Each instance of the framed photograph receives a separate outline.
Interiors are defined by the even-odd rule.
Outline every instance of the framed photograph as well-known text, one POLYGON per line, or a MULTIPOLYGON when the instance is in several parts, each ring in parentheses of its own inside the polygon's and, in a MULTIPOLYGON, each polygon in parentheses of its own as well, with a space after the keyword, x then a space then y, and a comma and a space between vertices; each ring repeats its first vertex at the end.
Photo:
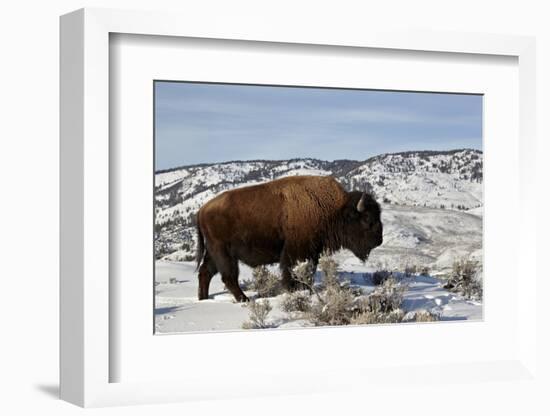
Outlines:
POLYGON ((447 382, 535 382, 536 323, 529 318, 536 310, 535 219, 528 213, 536 194, 529 179, 534 167, 534 39, 501 35, 367 32, 355 35, 251 25, 235 33, 227 22, 205 27, 188 17, 151 13, 85 9, 61 17, 61 398, 84 407, 282 394, 386 389, 396 379, 404 379, 400 388, 429 382, 438 374, 448 374, 447 382))

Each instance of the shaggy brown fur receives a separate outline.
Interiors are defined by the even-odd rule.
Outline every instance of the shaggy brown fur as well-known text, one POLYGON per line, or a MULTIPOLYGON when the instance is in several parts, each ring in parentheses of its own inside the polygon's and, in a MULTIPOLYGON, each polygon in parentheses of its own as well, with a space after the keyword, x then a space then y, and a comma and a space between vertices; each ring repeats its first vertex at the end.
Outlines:
POLYGON ((331 252, 346 247, 362 260, 366 260, 371 250, 382 243, 382 228, 379 205, 370 195, 359 192, 347 192, 333 177, 305 176, 295 176, 276 180, 266 183, 227 191, 217 196, 201 207, 197 217, 198 227, 197 265, 199 269, 199 299, 207 299, 209 284, 213 275, 220 271, 223 281, 238 302, 247 300, 238 283, 238 260, 252 267, 279 262, 283 277, 283 283, 288 290, 293 290, 296 285, 291 276, 290 270, 298 261, 311 260, 316 268, 320 254, 325 250, 331 252), (359 213, 357 206, 362 197, 365 209, 359 213))

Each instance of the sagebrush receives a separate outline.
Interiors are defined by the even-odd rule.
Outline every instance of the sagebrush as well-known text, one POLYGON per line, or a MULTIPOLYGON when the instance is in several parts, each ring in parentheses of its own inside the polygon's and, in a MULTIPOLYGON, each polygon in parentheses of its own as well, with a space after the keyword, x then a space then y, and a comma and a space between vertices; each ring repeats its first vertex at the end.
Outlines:
MULTIPOLYGON (((371 280, 377 285, 371 293, 365 295, 360 287, 355 287, 349 282, 340 280, 338 273, 339 265, 333 257, 324 254, 318 263, 322 273, 322 281, 315 283, 313 266, 307 262, 300 263, 292 271, 293 278, 306 289, 284 294, 280 304, 281 310, 289 314, 291 319, 298 317, 307 320, 316 326, 329 326, 396 323, 405 322, 432 322, 440 319, 439 314, 433 311, 421 310, 406 312, 401 307, 407 286, 403 283, 402 274, 382 270, 371 274, 371 280)), ((250 282, 251 288, 257 292, 259 298, 277 296, 283 292, 279 276, 271 272, 265 267, 258 267, 253 270, 253 278, 250 282)), ((249 302, 249 320, 243 324, 243 328, 252 329, 269 328, 268 316, 272 308, 267 298, 249 302)), ((428 274, 427 270, 414 267, 414 273, 422 272, 428 274)))
POLYGON ((345 325, 349 324, 354 312, 356 308, 354 295, 351 291, 338 285, 330 284, 318 296, 316 300, 311 306, 309 315, 309 319, 315 326, 332 325, 345 325))
POLYGON ((406 288, 404 285, 399 284, 395 278, 392 277, 387 279, 370 294, 364 298, 362 309, 370 312, 379 313, 389 313, 400 308, 406 288))
POLYGON ((257 297, 261 298, 277 296, 283 292, 283 289, 280 277, 276 274, 271 272, 266 266, 260 266, 253 269, 251 282, 247 282, 247 286, 251 289, 257 292, 257 297))
POLYGON ((350 323, 354 325, 372 324, 376 324, 397 323, 402 322, 403 317, 404 313, 401 309, 397 309, 388 313, 379 313, 367 311, 362 312, 353 316, 350 323))
POLYGON ((338 269, 338 264, 334 258, 326 253, 324 253, 320 258, 319 263, 319 267, 323 274, 323 283, 326 288, 333 286, 339 286, 338 269))
POLYGON ((267 321, 268 316, 272 309, 272 307, 268 299, 261 300, 251 300, 247 306, 249 310, 249 320, 243 323, 242 328, 245 329, 263 329, 272 327, 270 326, 267 321))
POLYGON ((454 262, 451 274, 444 288, 461 295, 469 299, 476 300, 481 300, 483 297, 483 287, 481 273, 481 266, 479 262, 469 259, 461 259, 454 262))
POLYGON ((315 271, 312 263, 308 261, 304 261, 299 263, 291 270, 292 278, 298 282, 298 288, 302 289, 306 289, 312 291, 314 283, 314 275, 315 271))
POLYGON ((407 287, 397 282, 395 278, 392 277, 387 279, 369 295, 358 299, 358 308, 357 312, 352 318, 350 323, 355 325, 368 324, 381 324, 407 322, 431 322, 439 320, 439 315, 435 312, 424 310, 413 311, 405 313, 401 307, 407 287))
POLYGON ((290 313, 295 312, 299 312, 303 313, 311 311, 312 301, 311 296, 308 291, 297 291, 297 292, 286 294, 283 299, 281 303, 281 309, 285 312, 290 313))
POLYGON ((440 320, 440 314, 431 310, 422 309, 420 310, 407 312, 402 319, 402 322, 432 322, 440 320))
POLYGON ((417 265, 413 264, 407 264, 405 267, 404 273, 406 277, 410 277, 416 274, 418 269, 417 265))
MULTIPOLYGON (((401 322, 404 313, 400 308, 403 298, 403 294, 406 288, 398 283, 390 274, 371 294, 365 295, 356 291, 348 284, 333 280, 332 274, 325 274, 330 279, 329 283, 325 283, 324 290, 320 292, 317 301, 313 302, 309 314, 310 321, 317 326, 328 325, 337 325, 383 323, 401 322)), ((329 271, 337 270, 337 264, 331 262, 329 271)))

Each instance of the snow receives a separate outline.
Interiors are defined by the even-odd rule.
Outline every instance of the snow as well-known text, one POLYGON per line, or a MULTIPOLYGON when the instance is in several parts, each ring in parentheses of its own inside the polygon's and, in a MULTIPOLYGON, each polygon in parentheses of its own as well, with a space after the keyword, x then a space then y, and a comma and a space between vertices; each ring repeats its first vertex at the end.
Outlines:
POLYGON ((333 172, 329 171, 320 169, 302 168, 296 168, 298 169, 293 169, 288 171, 283 175, 277 176, 276 178, 284 177, 288 176, 307 175, 326 176, 331 174, 333 172))
POLYGON ((479 260, 481 255, 482 243, 482 217, 471 215, 466 212, 431 208, 384 205, 382 209, 382 222, 384 226, 384 241, 382 245, 372 252, 368 262, 382 269, 393 269, 404 270, 406 266, 427 266, 433 274, 442 274, 450 270, 454 261, 462 257, 468 257, 479 260))
MULTIPOLYGON (((210 288, 210 299, 201 301, 197 301, 198 280, 194 262, 178 262, 156 261, 155 312, 156 334, 171 333, 242 330, 242 325, 248 318, 248 310, 245 304, 235 302, 232 296, 224 287, 219 275, 213 277, 210 288), (170 283, 170 279, 175 279, 176 283, 170 283)), ((442 288, 443 282, 437 278, 426 276, 403 277, 400 284, 407 286, 402 307, 406 311, 430 310, 440 314, 442 321, 457 320, 482 320, 482 303, 467 300, 442 288)), ((340 252, 335 256, 343 263, 339 275, 342 281, 346 280, 358 287, 366 294, 375 289, 364 273, 375 271, 373 267, 363 264, 345 252, 340 252)), ((268 298, 273 308, 267 320, 273 328, 300 328, 312 326, 312 323, 300 317, 295 317, 282 311, 280 305, 284 295, 268 298)), ((246 266, 240 265, 240 281, 251 279, 252 271, 246 266)), ((251 291, 246 291, 247 296, 254 297, 255 293, 251 291)), ((315 280, 321 280, 319 271, 315 280)))
MULTIPOLYGON (((156 333, 163 333, 241 329, 241 325, 248 318, 248 311, 245 305, 234 302, 232 296, 226 291, 219 275, 213 278, 210 287, 210 300, 197 301, 198 285, 198 279, 195 270, 195 262, 177 262, 157 261, 155 267, 155 280, 156 284, 155 291, 155 305, 156 333), (177 283, 169 283, 171 278, 176 278, 177 283)), ((241 267, 241 275, 251 277, 251 272, 249 268, 241 267)))
POLYGON ((483 206, 481 206, 479 207, 470 209, 466 211, 468 213, 472 215, 483 216, 483 206))

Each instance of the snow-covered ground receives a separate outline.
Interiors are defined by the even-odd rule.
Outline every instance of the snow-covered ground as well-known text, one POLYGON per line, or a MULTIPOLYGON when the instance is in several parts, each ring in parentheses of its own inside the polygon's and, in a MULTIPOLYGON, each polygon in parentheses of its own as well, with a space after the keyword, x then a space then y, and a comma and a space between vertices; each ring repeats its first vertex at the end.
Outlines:
MULTIPOLYGON (((156 261, 156 305, 155 312, 157 333, 173 333, 206 331, 240 330, 243 324, 248 318, 248 310, 245 304, 235 303, 232 296, 225 288, 219 275, 213 277, 210 288, 210 300, 197 301, 198 280, 194 262, 178 262, 156 261)), ((407 286, 402 307, 404 311, 429 310, 439 313, 442 321, 449 320, 482 319, 482 303, 467 300, 442 288, 442 281, 434 277, 417 275, 400 279, 400 284, 407 286)), ((366 294, 375 288, 365 273, 375 271, 374 267, 362 263, 347 252, 340 252, 335 256, 341 264, 339 275, 341 280, 346 280, 358 287, 366 294)), ((280 305, 284 295, 268 298, 273 308, 269 315, 268 322, 272 327, 279 328, 305 327, 313 325, 302 319, 296 319, 281 310, 280 305)), ((240 282, 251 279, 252 271, 248 266, 240 265, 240 282)), ((254 297, 255 293, 251 291, 245 291, 249 297, 254 297)), ((315 279, 321 279, 319 271, 315 279)))
POLYGON ((384 243, 372 252, 368 263, 378 269, 403 270, 408 266, 429 267, 431 274, 438 275, 444 274, 450 271, 455 260, 466 257, 482 262, 482 212, 476 209, 476 213, 443 209, 389 205, 382 205, 382 222, 384 226, 384 243))

